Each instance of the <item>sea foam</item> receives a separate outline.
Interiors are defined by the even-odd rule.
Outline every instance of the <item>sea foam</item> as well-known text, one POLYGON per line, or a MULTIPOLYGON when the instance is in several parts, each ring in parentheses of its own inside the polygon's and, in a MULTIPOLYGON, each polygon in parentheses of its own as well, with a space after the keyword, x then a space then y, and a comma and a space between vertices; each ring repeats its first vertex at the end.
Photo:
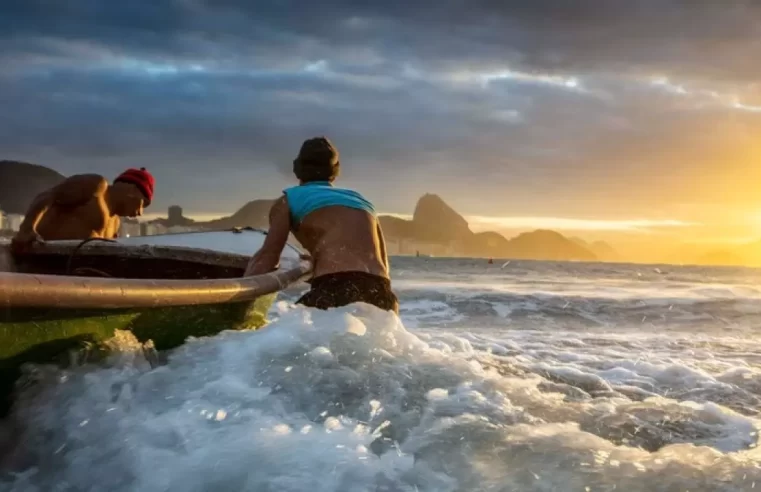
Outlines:
POLYGON ((13 419, 3 425, 21 445, 5 461, 6 472, 0 481, 4 490, 161 491, 246 490, 257 491, 337 491, 628 490, 666 491, 679 490, 741 491, 761 486, 757 441, 759 425, 751 399, 761 387, 758 369, 728 364, 701 365, 680 360, 675 346, 657 348, 650 338, 522 331, 505 336, 407 329, 399 317, 363 304, 322 312, 281 302, 275 306, 271 325, 254 332, 225 332, 215 337, 190 340, 159 366, 145 357, 146 350, 123 333, 122 350, 104 367, 80 367, 64 371, 36 368, 37 385, 20 397, 13 419), (715 402, 718 394, 726 396, 728 405, 715 402))

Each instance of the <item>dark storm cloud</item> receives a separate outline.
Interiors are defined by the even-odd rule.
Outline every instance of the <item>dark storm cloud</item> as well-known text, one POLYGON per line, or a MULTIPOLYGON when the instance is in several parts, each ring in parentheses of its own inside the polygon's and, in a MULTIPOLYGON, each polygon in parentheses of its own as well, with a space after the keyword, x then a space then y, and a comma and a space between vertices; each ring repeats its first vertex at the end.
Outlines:
MULTIPOLYGON (((488 192, 498 192, 516 207, 555 207, 568 197, 559 190, 572 187, 589 200, 609 195, 636 196, 644 187, 664 201, 667 193, 641 177, 661 173, 661 179, 679 183, 697 169, 708 172, 728 146, 749 144, 740 134, 760 129, 759 94, 761 38, 761 3, 750 0, 721 2, 704 0, 563 1, 559 0, 405 2, 401 1, 252 2, 243 0, 185 0, 110 2, 95 0, 10 0, 0 5, 0 104, 6 114, 0 124, 0 147, 11 157, 37 160, 73 172, 101 167, 110 174, 133 160, 151 160, 163 175, 175 176, 176 190, 192 190, 202 176, 233 180, 257 167, 259 181, 288 177, 291 160, 302 139, 321 132, 330 135, 341 148, 349 180, 371 177, 375 186, 396 191, 378 198, 385 209, 429 189, 456 193, 458 202, 473 209, 488 207, 488 192), (633 184, 624 190, 604 184, 614 177, 633 184), (669 77, 660 87, 649 83, 652 76, 669 77), (747 106, 732 105, 734 95, 747 106)), ((166 190, 166 200, 179 200, 187 194, 166 190)), ((586 205, 582 199, 564 207, 569 213, 586 205)), ((231 207, 246 197, 233 196, 231 207)))
POLYGON ((0 29, 6 39, 43 37, 70 40, 86 40, 116 49, 172 58, 218 55, 230 61, 253 53, 269 59, 314 56, 324 48, 345 53, 363 47, 401 59, 413 60, 430 65, 467 63, 474 66, 510 62, 516 66, 544 70, 676 69, 692 75, 756 81, 761 73, 761 64, 754 63, 761 39, 761 4, 753 0, 718 2, 711 0, 633 0, 619 3, 606 0, 515 0, 469 1, 455 0, 410 2, 398 0, 384 2, 336 0, 310 3, 299 1, 255 2, 244 0, 182 0, 118 2, 95 0, 54 1, 50 0, 13 0, 4 3, 0 29))

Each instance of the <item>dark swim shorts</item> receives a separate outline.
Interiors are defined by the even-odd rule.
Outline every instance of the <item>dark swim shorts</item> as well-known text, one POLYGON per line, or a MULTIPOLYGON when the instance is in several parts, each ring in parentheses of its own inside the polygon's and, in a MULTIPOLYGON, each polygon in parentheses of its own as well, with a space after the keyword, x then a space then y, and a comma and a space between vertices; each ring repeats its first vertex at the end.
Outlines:
POLYGON ((331 308, 345 306, 357 302, 364 302, 385 310, 389 310, 399 314, 398 299, 391 289, 391 284, 388 278, 364 272, 337 272, 337 273, 322 275, 311 280, 311 290, 301 297, 296 303, 324 310, 331 308))

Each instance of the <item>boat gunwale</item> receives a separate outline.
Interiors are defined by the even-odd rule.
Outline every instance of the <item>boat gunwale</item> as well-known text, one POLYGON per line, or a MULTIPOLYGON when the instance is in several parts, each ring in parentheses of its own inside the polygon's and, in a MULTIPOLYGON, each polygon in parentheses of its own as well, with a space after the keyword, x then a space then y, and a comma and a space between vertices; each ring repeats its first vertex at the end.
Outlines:
MULTIPOLYGON (((53 241, 34 244, 30 251, 23 253, 19 256, 53 255, 100 256, 109 256, 134 259, 146 258, 182 261, 225 267, 244 268, 251 256, 241 254, 194 247, 166 245, 137 245, 112 242, 88 243, 84 244, 80 241, 53 241)), ((4 250, 10 255, 17 256, 11 252, 9 245, 0 245, 0 251, 4 250)))
MULTIPOLYGON (((307 277, 313 268, 310 262, 293 258, 294 263, 285 268, 261 275, 235 278, 211 279, 143 279, 107 278, 7 272, 0 272, 0 307, 10 308, 23 307, 45 307, 83 309, 104 309, 149 308, 231 303, 252 301, 259 297, 279 291, 307 277)), ((29 255, 63 255, 75 253, 84 256, 111 256, 123 258, 146 258, 176 260, 238 268, 245 268, 250 256, 199 248, 159 245, 135 245, 115 243, 87 243, 82 245, 80 241, 57 241, 34 245, 29 255)), ((9 245, 3 245, 1 250, 9 250, 9 245)))

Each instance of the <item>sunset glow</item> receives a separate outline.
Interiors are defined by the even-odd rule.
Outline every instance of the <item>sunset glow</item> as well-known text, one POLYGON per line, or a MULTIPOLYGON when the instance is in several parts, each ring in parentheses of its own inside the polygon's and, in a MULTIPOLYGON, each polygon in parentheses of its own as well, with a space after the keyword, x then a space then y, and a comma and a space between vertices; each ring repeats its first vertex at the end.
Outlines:
POLYGON ((135 164, 148 166, 157 178, 157 193, 147 217, 163 216, 168 205, 182 205, 190 217, 215 218, 231 214, 253 199, 272 199, 294 182, 291 164, 301 140, 315 134, 329 135, 341 151, 341 185, 361 191, 384 213, 411 215, 420 196, 433 192, 468 220, 473 231, 497 230, 507 236, 543 228, 615 243, 620 249, 663 251, 679 250, 686 243, 708 244, 761 239, 757 216, 761 178, 761 72, 757 47, 759 10, 749 2, 732 9, 719 2, 704 2, 689 8, 668 2, 641 9, 633 2, 605 8, 593 2, 571 6, 497 3, 424 9, 400 6, 396 9, 337 1, 307 11, 318 21, 306 27, 281 5, 253 9, 245 2, 231 2, 224 10, 203 2, 136 3, 134 8, 104 7, 104 19, 96 23, 82 22, 80 10, 20 8, 3 18, 13 39, 0 54, 0 100, 7 114, 0 136, 4 157, 47 165, 66 175, 94 171, 110 177, 135 164), (170 19, 194 19, 191 26, 170 19))

